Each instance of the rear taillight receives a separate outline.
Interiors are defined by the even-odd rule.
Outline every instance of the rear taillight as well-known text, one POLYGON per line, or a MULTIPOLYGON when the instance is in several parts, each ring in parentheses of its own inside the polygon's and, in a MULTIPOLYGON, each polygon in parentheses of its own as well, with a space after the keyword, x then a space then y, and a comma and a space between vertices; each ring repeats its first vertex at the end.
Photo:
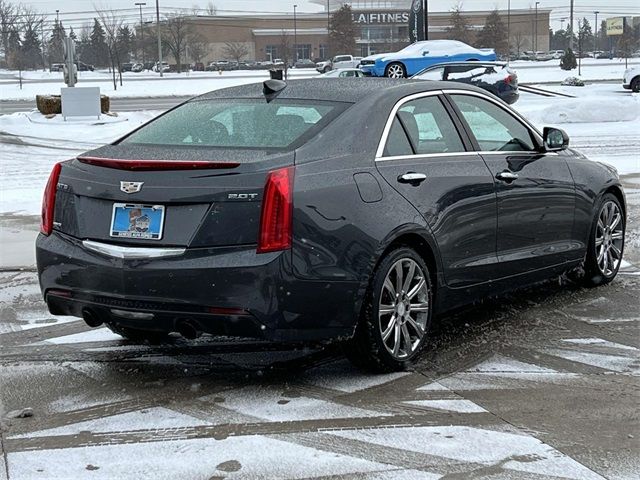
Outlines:
POLYGON ((264 190, 257 252, 263 253, 287 249, 291 247, 292 229, 293 195, 294 167, 286 167, 269 173, 264 190))
POLYGON ((52 232, 53 226, 55 204, 56 192, 61 169, 61 162, 54 165, 45 188, 42 204, 42 208, 41 225, 40 230, 43 235, 48 235, 52 232))
POLYGON ((516 84, 517 82, 517 75, 515 74, 510 74, 505 78, 505 82, 507 85, 516 84))

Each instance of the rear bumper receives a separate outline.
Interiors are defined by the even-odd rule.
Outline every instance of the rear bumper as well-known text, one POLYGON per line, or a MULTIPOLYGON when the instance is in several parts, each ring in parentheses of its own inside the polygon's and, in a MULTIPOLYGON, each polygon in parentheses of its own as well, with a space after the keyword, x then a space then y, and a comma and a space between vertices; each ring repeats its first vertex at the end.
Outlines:
POLYGON ((105 321, 132 328, 156 331, 177 331, 176 324, 185 320, 197 324, 199 330, 213 334, 227 334, 262 338, 275 341, 320 341, 352 335, 357 317, 354 307, 359 286, 350 282, 302 281, 292 275, 289 251, 257 254, 254 246, 185 249, 183 254, 165 258, 135 259, 117 258, 89 250, 77 239, 55 231, 49 236, 39 235, 36 244, 36 256, 41 290, 52 314, 82 316, 83 309, 89 309, 105 321), (145 313, 150 315, 131 315, 131 313, 145 313))

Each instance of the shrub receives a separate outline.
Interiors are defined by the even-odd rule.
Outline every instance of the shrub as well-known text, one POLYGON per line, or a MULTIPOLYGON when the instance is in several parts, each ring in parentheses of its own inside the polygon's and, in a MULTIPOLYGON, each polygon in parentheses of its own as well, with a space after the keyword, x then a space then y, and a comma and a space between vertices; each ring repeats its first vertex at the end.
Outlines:
MULTIPOLYGON (((62 114, 61 101, 61 95, 36 95, 36 104, 38 111, 44 115, 58 114, 62 114)), ((100 101, 101 113, 106 113, 110 111, 110 98, 105 95, 100 95, 100 101)))
POLYGON ((577 86, 581 87, 586 85, 585 84, 583 80, 577 77, 568 77, 560 83, 563 86, 577 86))
POLYGON ((572 70, 577 68, 577 63, 575 55, 569 47, 565 52, 560 61, 560 68, 564 70, 572 70))

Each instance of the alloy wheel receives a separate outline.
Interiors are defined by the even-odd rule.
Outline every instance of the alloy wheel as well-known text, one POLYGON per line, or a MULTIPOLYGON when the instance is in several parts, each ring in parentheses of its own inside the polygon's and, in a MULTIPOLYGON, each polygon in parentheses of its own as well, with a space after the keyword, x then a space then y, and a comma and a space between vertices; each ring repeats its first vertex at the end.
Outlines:
POLYGON ((387 72, 387 77, 392 78, 404 78, 404 71, 403 67, 399 64, 393 64, 388 67, 387 72))
POLYGON ((598 267, 601 273, 608 277, 614 274, 618 268, 622 258, 622 252, 624 241, 623 218, 619 207, 614 201, 607 201, 602 207, 599 214, 595 235, 595 243, 598 267))
POLYGON ((425 334, 430 311, 429 294, 429 287, 422 269, 412 258, 402 258, 393 264, 389 270, 384 281, 379 303, 379 328, 383 344, 389 353, 396 359, 404 359, 410 356, 420 345, 422 339, 425 334))

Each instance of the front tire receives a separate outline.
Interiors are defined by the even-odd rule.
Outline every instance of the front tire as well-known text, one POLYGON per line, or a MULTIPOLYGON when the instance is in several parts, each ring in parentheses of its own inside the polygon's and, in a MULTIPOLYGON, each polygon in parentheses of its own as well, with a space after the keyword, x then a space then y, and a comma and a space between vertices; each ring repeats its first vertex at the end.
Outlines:
POLYGON ((401 371, 407 368, 419 353, 426 341, 432 314, 432 288, 428 268, 423 259, 412 248, 402 247, 392 251, 385 256, 375 271, 365 299, 360 320, 354 337, 347 345, 346 353, 352 362, 365 369, 380 372, 401 371))
POLYGON ((407 75, 405 67, 402 63, 395 62, 388 65, 385 70, 385 76, 389 78, 405 78, 407 75))
POLYGON ((639 93, 640 91, 640 77, 637 77, 633 79, 631 83, 631 88, 632 92, 637 93, 639 93))
POLYGON ((584 281, 585 286, 592 287, 606 284, 612 281, 618 273, 623 256, 626 221, 623 209, 617 197, 611 194, 605 194, 600 201, 592 225, 584 268, 585 272, 584 281))

